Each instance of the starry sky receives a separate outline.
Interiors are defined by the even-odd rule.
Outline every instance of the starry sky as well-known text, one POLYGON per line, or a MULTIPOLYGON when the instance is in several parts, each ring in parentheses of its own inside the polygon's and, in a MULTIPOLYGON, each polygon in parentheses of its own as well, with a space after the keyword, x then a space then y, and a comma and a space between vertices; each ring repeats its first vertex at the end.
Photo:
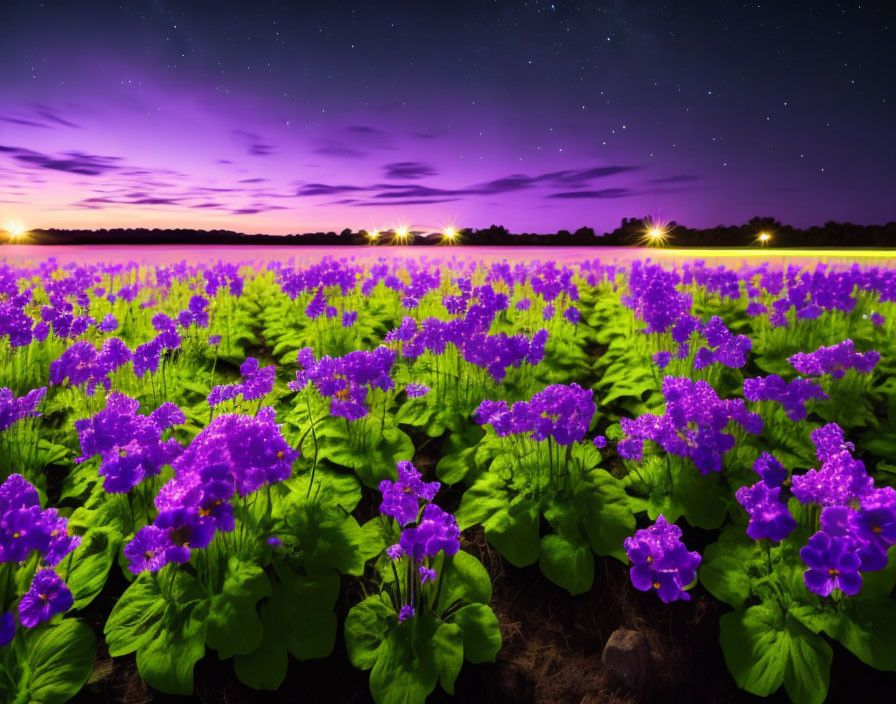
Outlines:
POLYGON ((5 0, 0 4, 0 223, 13 218, 30 227, 187 227, 273 233, 385 228, 401 224, 421 230, 502 224, 515 232, 550 232, 588 225, 605 232, 624 218, 650 216, 699 227, 741 223, 758 214, 802 227, 834 220, 871 224, 896 219, 896 74, 891 53, 896 10, 883 2, 658 2, 502 1, 326 2, 129 0, 125 2, 5 0))

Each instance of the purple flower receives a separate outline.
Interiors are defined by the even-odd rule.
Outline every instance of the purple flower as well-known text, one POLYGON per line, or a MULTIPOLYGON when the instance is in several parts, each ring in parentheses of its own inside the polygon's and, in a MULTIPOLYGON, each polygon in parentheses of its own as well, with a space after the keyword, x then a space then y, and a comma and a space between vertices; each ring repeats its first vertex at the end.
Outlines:
POLYGON ((460 533, 454 516, 445 512, 435 504, 429 503, 424 507, 422 516, 417 526, 403 529, 400 540, 400 545, 407 555, 415 560, 421 560, 426 557, 434 558, 442 550, 448 556, 454 555, 459 549, 459 539, 460 533))
POLYGON ((12 641, 15 635, 16 628, 16 624, 14 616, 10 611, 0 616, 0 647, 4 646, 12 641))
POLYGON ((747 535, 755 540, 768 538, 778 543, 789 535, 798 525, 780 498, 781 486, 770 488, 763 480, 750 487, 744 486, 737 490, 736 499, 748 512, 750 519, 747 530, 747 535))
POLYGON ((496 402, 489 400, 483 401, 472 415, 479 425, 491 425, 499 436, 531 432, 531 439, 542 441, 550 437, 560 445, 570 445, 582 440, 587 432, 595 411, 595 405, 592 390, 583 389, 576 383, 568 385, 555 384, 534 395, 530 401, 518 401, 510 408, 505 401, 496 402))
POLYGON ((872 323, 875 327, 879 327, 883 325, 886 320, 885 316, 884 316, 879 313, 875 312, 870 315, 870 319, 872 323))
POLYGON ((574 324, 574 325, 578 323, 580 318, 580 312, 574 307, 570 307, 564 311, 563 316, 566 320, 574 324))
POLYGON ((332 415, 350 420, 356 420, 367 415, 368 409, 365 404, 369 388, 390 390, 395 386, 390 374, 396 356, 394 351, 384 346, 372 351, 357 350, 337 358, 326 356, 316 361, 310 348, 301 349, 298 354, 298 363, 305 369, 297 372, 297 380, 289 384, 290 390, 299 391, 311 381, 321 394, 331 398, 330 411, 332 415))
POLYGON ((356 322, 358 317, 358 311, 345 311, 342 316, 341 323, 343 328, 349 328, 353 326, 356 322))
POLYGON ((0 431, 6 430, 17 422, 29 417, 37 417, 41 415, 36 409, 43 400, 46 393, 46 386, 29 391, 25 396, 16 398, 10 388, 0 388, 0 431))
POLYGON ((242 382, 232 385, 219 385, 214 387, 208 397, 209 405, 214 406, 242 395, 244 400, 253 400, 262 398, 272 391, 274 386, 276 370, 275 365, 270 365, 260 369, 258 359, 248 357, 240 367, 242 382))
POLYGON ((622 458, 640 461, 643 455, 643 442, 648 439, 657 443, 667 452, 691 459, 702 474, 722 470, 722 456, 734 447, 735 438, 724 430, 732 420, 748 432, 758 434, 762 428, 762 419, 758 414, 747 411, 743 401, 736 399, 721 400, 707 381, 694 381, 688 378, 666 376, 663 381, 663 393, 666 399, 666 409, 663 415, 645 414, 635 419, 621 418, 620 425, 626 437, 618 443, 617 450, 622 458))
POLYGON ((227 530, 233 526, 232 509, 228 500, 235 494, 245 497, 267 484, 283 481, 289 477, 298 452, 288 445, 274 422, 275 416, 273 408, 265 407, 255 416, 240 414, 226 414, 217 417, 197 435, 183 453, 172 464, 175 476, 163 486, 154 502, 161 512, 186 507, 201 516, 213 519, 218 529, 227 530))
POLYGON ((852 444, 844 441, 843 432, 836 424, 832 423, 812 431, 811 437, 816 446, 816 452, 823 465, 819 470, 811 470, 802 475, 793 475, 792 480, 792 490, 795 497, 804 504, 817 504, 823 506, 843 506, 870 495, 874 490, 874 481, 866 472, 864 464, 851 456, 852 444))
POLYGON ((55 615, 70 610, 73 604, 73 598, 71 592, 59 576, 51 569, 39 569, 35 575, 29 589, 22 597, 19 603, 18 611, 21 624, 28 628, 32 628, 43 622, 47 621, 55 615))
POLYGON ((767 452, 764 452, 754 461, 753 468, 767 486, 772 488, 779 487, 788 479, 788 472, 777 459, 767 452))
POLYGON ((283 542, 276 536, 272 536, 267 539, 267 544, 273 548, 277 549, 283 546, 283 542))
POLYGON ((105 316, 101 322, 97 327, 100 331, 108 333, 115 331, 118 327, 118 322, 114 316, 110 313, 105 316))
POLYGON ((397 543, 390 546, 386 549, 387 556, 394 561, 402 558, 405 554, 404 549, 397 543))
POLYGON ((601 449, 605 448, 607 445, 607 441, 606 437, 602 435, 598 435, 593 439, 593 443, 596 448, 601 449))
POLYGON ((662 370, 668 365, 672 358, 672 353, 668 351, 659 351, 652 356, 653 362, 662 370))
POLYGON ((811 400, 825 400, 829 398, 813 380, 798 378, 788 383, 775 373, 764 378, 758 377, 745 379, 743 389, 745 398, 750 401, 776 401, 781 403, 788 418, 793 422, 797 422, 805 418, 807 414, 805 404, 811 400))
POLYGON ((173 438, 162 442, 162 434, 171 427, 185 422, 185 417, 178 407, 168 402, 148 416, 138 414, 139 401, 114 391, 107 399, 106 408, 91 418, 76 421, 75 426, 81 443, 82 455, 74 461, 81 462, 100 454, 101 462, 98 474, 104 478, 104 490, 110 493, 125 493, 141 482, 145 477, 158 475, 164 465, 171 464, 183 451, 182 446, 173 438))
POLYGON ((854 369, 859 373, 870 373, 881 357, 879 353, 873 350, 865 353, 855 352, 853 340, 847 339, 840 343, 829 347, 822 347, 811 353, 797 353, 787 359, 798 372, 815 376, 829 374, 834 378, 843 377, 847 369, 854 369))
POLYGON ((401 609, 398 618, 399 622, 402 622, 410 618, 414 617, 415 611, 414 607, 410 605, 405 605, 401 607, 401 609))
POLYGON ((208 344, 211 346, 216 346, 220 343, 222 339, 221 335, 210 335, 208 338, 208 344))
POLYGON ((436 571, 428 568, 424 566, 421 566, 418 571, 420 578, 421 585, 429 581, 434 581, 437 575, 436 571))
POLYGON ((416 521, 420 511, 420 501, 431 502, 441 486, 439 482, 423 482, 420 474, 410 461, 401 461, 397 465, 399 481, 384 480, 378 485, 383 498, 380 507, 380 512, 396 519, 400 526, 404 526, 416 521))
POLYGON ((689 601, 691 597, 684 589, 696 579, 696 570, 701 561, 700 555, 695 552, 689 552, 681 540, 681 530, 677 525, 668 523, 662 514, 652 526, 638 531, 623 542, 627 555, 633 564, 630 575, 633 586, 640 591, 655 590, 662 601, 668 603, 678 600, 689 601))
POLYGON ((34 550, 41 555, 45 564, 53 566, 77 547, 81 538, 67 535, 67 519, 59 517, 56 509, 40 510, 38 492, 20 474, 11 474, 0 487, 0 562, 23 562, 34 550))
POLYGON ((137 574, 144 571, 156 572, 167 564, 166 551, 170 546, 165 530, 155 525, 150 524, 139 529, 132 540, 124 547, 124 554, 129 563, 129 568, 132 573, 137 574))
POLYGON ((835 588, 848 595, 856 595, 861 588, 862 578, 859 572, 861 560, 858 554, 856 541, 847 536, 839 537, 832 537, 820 530, 810 538, 807 545, 800 549, 800 557, 809 568, 804 574, 804 581, 809 590, 821 596, 828 596, 835 588))
POLYGON ((407 393, 408 397, 415 398, 424 396, 430 392, 430 388, 420 383, 410 383, 405 388, 405 392, 407 393))

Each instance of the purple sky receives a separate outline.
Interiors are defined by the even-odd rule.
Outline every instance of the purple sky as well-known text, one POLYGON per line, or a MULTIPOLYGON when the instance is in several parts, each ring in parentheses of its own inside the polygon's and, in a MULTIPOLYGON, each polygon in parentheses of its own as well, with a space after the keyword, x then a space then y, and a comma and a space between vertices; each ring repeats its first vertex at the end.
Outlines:
POLYGON ((634 3, 298 3, 234 3, 219 2, 41 3, 10 0, 0 10, 0 225, 13 218, 30 227, 189 227, 275 233, 408 226, 425 229, 503 224, 513 231, 553 231, 589 225, 600 231, 614 228, 623 217, 651 215, 698 227, 740 223, 757 214, 804 226, 837 219, 870 224, 896 219, 896 99, 885 9, 773 5, 708 10, 689 3, 630 8, 634 3))

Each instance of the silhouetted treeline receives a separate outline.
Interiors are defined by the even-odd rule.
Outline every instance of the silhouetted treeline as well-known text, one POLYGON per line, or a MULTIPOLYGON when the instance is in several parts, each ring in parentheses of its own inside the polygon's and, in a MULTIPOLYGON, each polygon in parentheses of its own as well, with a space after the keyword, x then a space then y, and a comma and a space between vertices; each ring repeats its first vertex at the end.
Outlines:
MULTIPOLYGON (((896 222, 879 225, 860 225, 831 222, 805 229, 785 225, 771 218, 756 217, 743 225, 694 229, 672 222, 663 227, 667 247, 896 247, 896 222), (768 236, 764 243, 759 240, 763 232, 768 236)), ((335 246, 368 245, 374 242, 366 231, 323 232, 285 235, 245 234, 227 230, 216 230, 123 228, 92 230, 39 229, 31 231, 21 242, 31 244, 62 245, 111 245, 134 244, 170 245, 187 244, 214 245, 320 245, 335 246)), ((647 243, 646 233, 650 228, 650 220, 641 218, 624 218, 620 226, 609 233, 597 234, 591 227, 583 227, 573 232, 562 230, 556 233, 511 233, 504 226, 494 225, 488 228, 459 230, 453 242, 461 245, 508 246, 635 246, 647 243)), ((441 233, 412 232, 409 237, 399 240, 392 231, 380 232, 375 240, 378 245, 433 246, 447 242, 441 233)), ((9 241, 5 232, 0 231, 0 243, 9 241)))

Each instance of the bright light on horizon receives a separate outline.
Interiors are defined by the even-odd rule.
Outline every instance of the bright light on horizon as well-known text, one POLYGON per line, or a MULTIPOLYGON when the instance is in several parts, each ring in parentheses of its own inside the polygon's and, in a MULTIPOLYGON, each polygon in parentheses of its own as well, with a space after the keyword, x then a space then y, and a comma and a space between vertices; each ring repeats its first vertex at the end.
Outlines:
POLYGON ((646 222, 642 243, 648 246, 662 246, 666 244, 669 236, 669 226, 663 221, 650 220, 646 222))
POLYGON ((397 239, 402 242, 408 237, 409 233, 409 229, 407 225, 398 225, 394 231, 397 239))
POLYGON ((458 236, 458 232, 456 228, 452 226, 447 226, 442 229, 443 240, 448 242, 449 244, 453 244, 456 240, 458 236))
POLYGON ((770 241, 771 237, 770 233, 765 232, 761 232, 758 236, 759 242, 764 245, 770 241))
POLYGON ((16 239, 22 237, 27 234, 28 230, 22 222, 17 220, 9 220, 7 223, 5 228, 12 239, 16 239))

